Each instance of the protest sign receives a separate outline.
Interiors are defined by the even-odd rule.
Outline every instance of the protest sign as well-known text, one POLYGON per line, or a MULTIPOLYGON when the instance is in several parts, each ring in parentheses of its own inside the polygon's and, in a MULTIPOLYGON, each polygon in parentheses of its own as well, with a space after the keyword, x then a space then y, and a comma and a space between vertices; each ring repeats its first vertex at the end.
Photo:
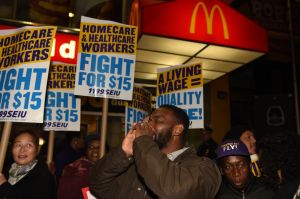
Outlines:
POLYGON ((143 120, 146 116, 150 114, 151 110, 151 98, 152 96, 150 92, 143 88, 142 87, 134 86, 133 93, 132 101, 128 101, 125 110, 125 134, 127 134, 127 133, 131 127, 132 124, 143 120))
POLYGON ((39 123, 43 122, 44 105, 48 73, 49 69, 51 48, 56 31, 56 27, 47 26, 43 27, 23 27, 18 29, 0 30, 0 121, 26 122, 39 123))
POLYGON ((203 128, 204 124, 203 103, 203 86, 202 69, 201 64, 193 64, 189 65, 183 65, 166 68, 158 69, 157 90, 157 94, 156 103, 157 107, 158 107, 164 104, 169 104, 174 105, 181 108, 186 111, 189 117, 191 123, 189 128, 203 128))
POLYGON ((81 107, 80 99, 77 95, 77 98, 74 93, 75 81, 76 65, 72 64, 68 64, 59 62, 52 62, 50 68, 49 76, 48 81, 48 86, 46 96, 45 110, 44 121, 44 130, 75 131, 80 131, 80 105, 81 107))
POLYGON ((84 199, 96 199, 96 197, 91 194, 89 188, 90 187, 85 187, 81 189, 83 196, 84 199))
POLYGON ((108 98, 117 99, 131 100, 133 87, 136 54, 137 38, 137 27, 104 20, 99 20, 86 17, 82 17, 81 22, 79 42, 79 47, 76 76, 75 94, 87 96, 108 98))

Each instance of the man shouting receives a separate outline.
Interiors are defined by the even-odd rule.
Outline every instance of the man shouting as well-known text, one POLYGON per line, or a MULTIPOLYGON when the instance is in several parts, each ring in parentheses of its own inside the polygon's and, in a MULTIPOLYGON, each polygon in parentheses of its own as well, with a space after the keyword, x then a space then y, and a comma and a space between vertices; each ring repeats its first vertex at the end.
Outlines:
POLYGON ((162 105, 150 115, 147 121, 136 124, 123 140, 122 146, 112 151, 97 162, 92 172, 90 188, 92 194, 101 199, 148 199, 152 198, 169 199, 213 199, 219 188, 221 181, 221 177, 217 167, 214 162, 207 158, 203 157, 198 157, 194 148, 190 146, 185 146, 185 140, 189 125, 189 119, 186 113, 181 109, 171 105, 162 105))

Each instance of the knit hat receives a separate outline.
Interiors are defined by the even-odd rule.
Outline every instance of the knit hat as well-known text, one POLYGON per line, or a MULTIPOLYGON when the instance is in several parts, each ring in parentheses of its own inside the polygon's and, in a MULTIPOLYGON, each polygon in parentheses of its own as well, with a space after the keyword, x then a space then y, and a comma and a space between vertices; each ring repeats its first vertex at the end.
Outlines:
POLYGON ((217 149, 217 158, 215 159, 219 159, 228 156, 250 156, 250 155, 245 144, 238 140, 225 140, 217 149))
POLYGON ((232 127, 226 135, 224 136, 223 141, 230 139, 237 140, 239 140, 241 136, 245 131, 250 130, 250 128, 246 126, 241 125, 237 125, 237 126, 232 127))

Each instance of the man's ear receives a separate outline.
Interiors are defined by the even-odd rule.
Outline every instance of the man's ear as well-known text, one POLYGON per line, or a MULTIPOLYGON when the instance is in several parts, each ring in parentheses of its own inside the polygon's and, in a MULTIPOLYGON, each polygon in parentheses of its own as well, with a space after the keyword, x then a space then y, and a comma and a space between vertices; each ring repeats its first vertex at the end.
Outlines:
POLYGON ((184 130, 184 126, 182 124, 178 124, 173 127, 172 135, 174 136, 178 136, 182 135, 184 130))

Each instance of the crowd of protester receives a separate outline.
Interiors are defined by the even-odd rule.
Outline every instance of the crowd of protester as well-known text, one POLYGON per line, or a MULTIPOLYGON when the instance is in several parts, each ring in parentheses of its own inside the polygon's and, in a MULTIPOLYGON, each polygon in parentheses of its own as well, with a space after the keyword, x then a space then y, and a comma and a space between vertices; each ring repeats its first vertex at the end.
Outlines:
MULTIPOLYGON (((245 199, 251 198, 256 199, 300 199, 300 137, 295 132, 281 131, 268 132, 257 142, 253 129, 246 126, 238 125, 230 129, 228 133, 224 136, 223 141, 218 147, 214 147, 217 156, 216 161, 223 177, 221 186, 215 199, 236 199, 240 198, 245 199)), ((212 146, 207 147, 211 148, 212 146)))
POLYGON ((122 145, 109 151, 103 158, 99 159, 100 137, 93 134, 83 138, 81 133, 72 132, 67 134, 62 146, 55 156, 54 166, 47 165, 44 159, 39 158, 39 135, 31 130, 23 130, 14 134, 10 148, 11 156, 6 157, 10 162, 0 175, 0 199, 77 199, 84 198, 82 189, 87 187, 96 198, 116 199, 121 198, 141 198, 188 199, 198 198, 211 199, 300 199, 300 137, 294 132, 279 131, 266 133, 264 137, 256 140, 255 131, 249 127, 239 125, 232 127, 224 137, 221 144, 217 144, 212 138, 212 129, 207 127, 200 132, 202 140, 197 151, 194 146, 186 144, 186 136, 188 132, 189 120, 185 112, 179 108, 169 105, 163 105, 142 122, 135 124, 123 140, 122 145))

